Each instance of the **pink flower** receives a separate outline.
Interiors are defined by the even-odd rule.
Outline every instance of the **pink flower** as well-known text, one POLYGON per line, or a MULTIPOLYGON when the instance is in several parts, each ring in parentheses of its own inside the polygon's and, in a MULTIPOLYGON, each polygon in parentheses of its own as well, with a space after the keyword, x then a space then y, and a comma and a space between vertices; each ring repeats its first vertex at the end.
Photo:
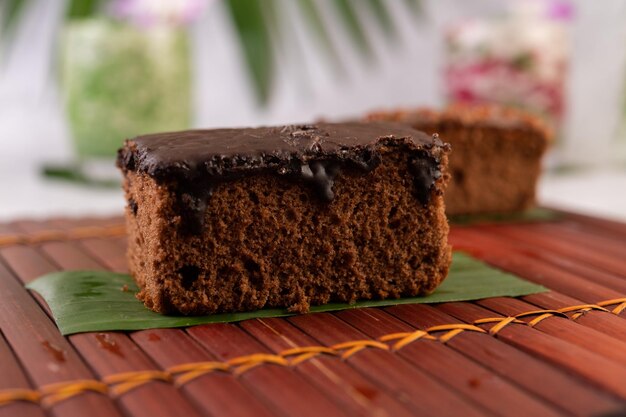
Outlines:
POLYGON ((573 19, 574 15, 574 7, 569 1, 559 0, 553 0, 548 2, 547 13, 547 17, 554 20, 569 21, 573 19))
POLYGON ((200 15, 207 5, 210 0, 113 0, 110 6, 110 14, 116 18, 129 21, 139 26, 168 25, 184 25, 190 23, 200 15))

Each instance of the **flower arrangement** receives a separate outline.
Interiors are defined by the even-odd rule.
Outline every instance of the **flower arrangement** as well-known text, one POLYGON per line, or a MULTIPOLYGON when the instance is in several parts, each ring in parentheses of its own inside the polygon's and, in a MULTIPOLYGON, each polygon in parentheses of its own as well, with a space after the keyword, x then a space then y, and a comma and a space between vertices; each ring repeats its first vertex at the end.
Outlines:
POLYGON ((450 27, 446 34, 447 58, 444 70, 445 93, 449 101, 455 102, 476 103, 492 102, 526 108, 544 116, 556 126, 560 124, 565 111, 565 82, 567 73, 568 51, 567 36, 565 24, 571 17, 572 9, 562 2, 552 2, 545 8, 546 2, 526 2, 524 8, 508 17, 494 20, 476 20, 464 21, 450 27))

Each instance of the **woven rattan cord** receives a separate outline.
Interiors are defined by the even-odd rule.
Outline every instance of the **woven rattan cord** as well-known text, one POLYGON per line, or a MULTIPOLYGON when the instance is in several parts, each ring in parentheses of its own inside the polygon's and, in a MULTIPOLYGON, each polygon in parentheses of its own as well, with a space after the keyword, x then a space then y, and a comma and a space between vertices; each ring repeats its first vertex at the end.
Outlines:
POLYGON ((494 317, 475 320, 472 324, 449 324, 433 326, 423 330, 386 334, 375 340, 358 340, 345 342, 329 346, 318 346, 298 347, 285 350, 278 354, 259 353, 237 357, 226 361, 210 361, 181 364, 169 368, 164 371, 152 370, 135 371, 113 374, 98 380, 76 380, 45 385, 37 390, 23 389, 14 389, 0 390, 0 406, 20 401, 35 403, 48 408, 59 402, 85 392, 95 392, 115 397, 120 396, 144 384, 155 381, 171 383, 179 387, 203 375, 213 372, 230 372, 237 376, 263 364, 271 364, 288 367, 297 365, 319 355, 330 355, 339 357, 344 360, 364 349, 369 348, 391 351, 396 351, 417 340, 424 339, 445 343, 464 331, 484 333, 494 336, 511 324, 521 324, 533 327, 545 319, 556 316, 575 320, 587 312, 594 310, 618 315, 626 309, 626 298, 619 298, 591 304, 569 306, 554 310, 534 310, 507 317, 494 317), (487 332, 478 325, 496 323, 487 332), (520 318, 537 316, 527 323, 520 318), (611 311, 607 306, 615 306, 611 311), (396 342, 390 345, 385 342, 396 342), (565 313, 574 313, 569 316, 565 313))

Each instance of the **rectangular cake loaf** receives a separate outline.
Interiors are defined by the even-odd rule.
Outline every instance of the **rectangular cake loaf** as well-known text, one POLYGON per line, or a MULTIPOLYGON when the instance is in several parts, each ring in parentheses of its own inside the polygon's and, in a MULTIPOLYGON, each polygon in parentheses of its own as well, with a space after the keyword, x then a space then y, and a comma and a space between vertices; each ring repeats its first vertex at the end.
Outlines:
POLYGON ((286 308, 294 312, 305 312, 314 304, 421 295, 431 293, 447 274, 451 258, 447 240, 448 226, 444 211, 443 194, 447 179, 446 169, 449 146, 433 137, 395 123, 367 123, 326 124, 240 129, 200 130, 142 136, 126 141, 117 158, 123 174, 127 203, 126 215, 129 238, 128 257, 131 273, 141 289, 138 295, 151 310, 167 313, 198 314, 255 310, 267 307, 286 308))
POLYGON ((541 161, 552 135, 546 125, 537 117, 521 110, 493 105, 456 105, 440 111, 425 109, 379 112, 369 115, 369 120, 402 122, 429 134, 438 134, 452 145, 449 167, 451 181, 445 196, 446 210, 449 215, 518 212, 532 207, 535 202, 536 185, 541 171, 541 161))

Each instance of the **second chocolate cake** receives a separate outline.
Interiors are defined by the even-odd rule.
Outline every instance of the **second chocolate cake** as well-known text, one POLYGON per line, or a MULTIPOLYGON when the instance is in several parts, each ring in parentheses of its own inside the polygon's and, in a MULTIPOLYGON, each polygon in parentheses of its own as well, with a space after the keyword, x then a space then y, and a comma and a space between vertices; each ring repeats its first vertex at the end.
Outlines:
POLYGON ((541 170, 541 160, 550 142, 551 132, 539 118, 521 110, 492 105, 456 105, 440 111, 425 109, 378 112, 369 115, 367 119, 402 122, 430 134, 439 133, 452 147, 449 168, 452 179, 445 198, 447 214, 454 215, 521 212, 535 205, 536 186, 541 170))
POLYGON ((117 161, 125 176, 130 269, 141 290, 139 297, 154 311, 187 314, 242 311, 281 306, 295 312, 306 312, 310 305, 430 294, 446 276, 450 262, 450 248, 447 242, 448 224, 444 213, 443 192, 447 181, 446 166, 449 147, 437 139, 401 125, 387 123, 294 125, 274 128, 202 130, 142 136, 126 141, 117 161))

